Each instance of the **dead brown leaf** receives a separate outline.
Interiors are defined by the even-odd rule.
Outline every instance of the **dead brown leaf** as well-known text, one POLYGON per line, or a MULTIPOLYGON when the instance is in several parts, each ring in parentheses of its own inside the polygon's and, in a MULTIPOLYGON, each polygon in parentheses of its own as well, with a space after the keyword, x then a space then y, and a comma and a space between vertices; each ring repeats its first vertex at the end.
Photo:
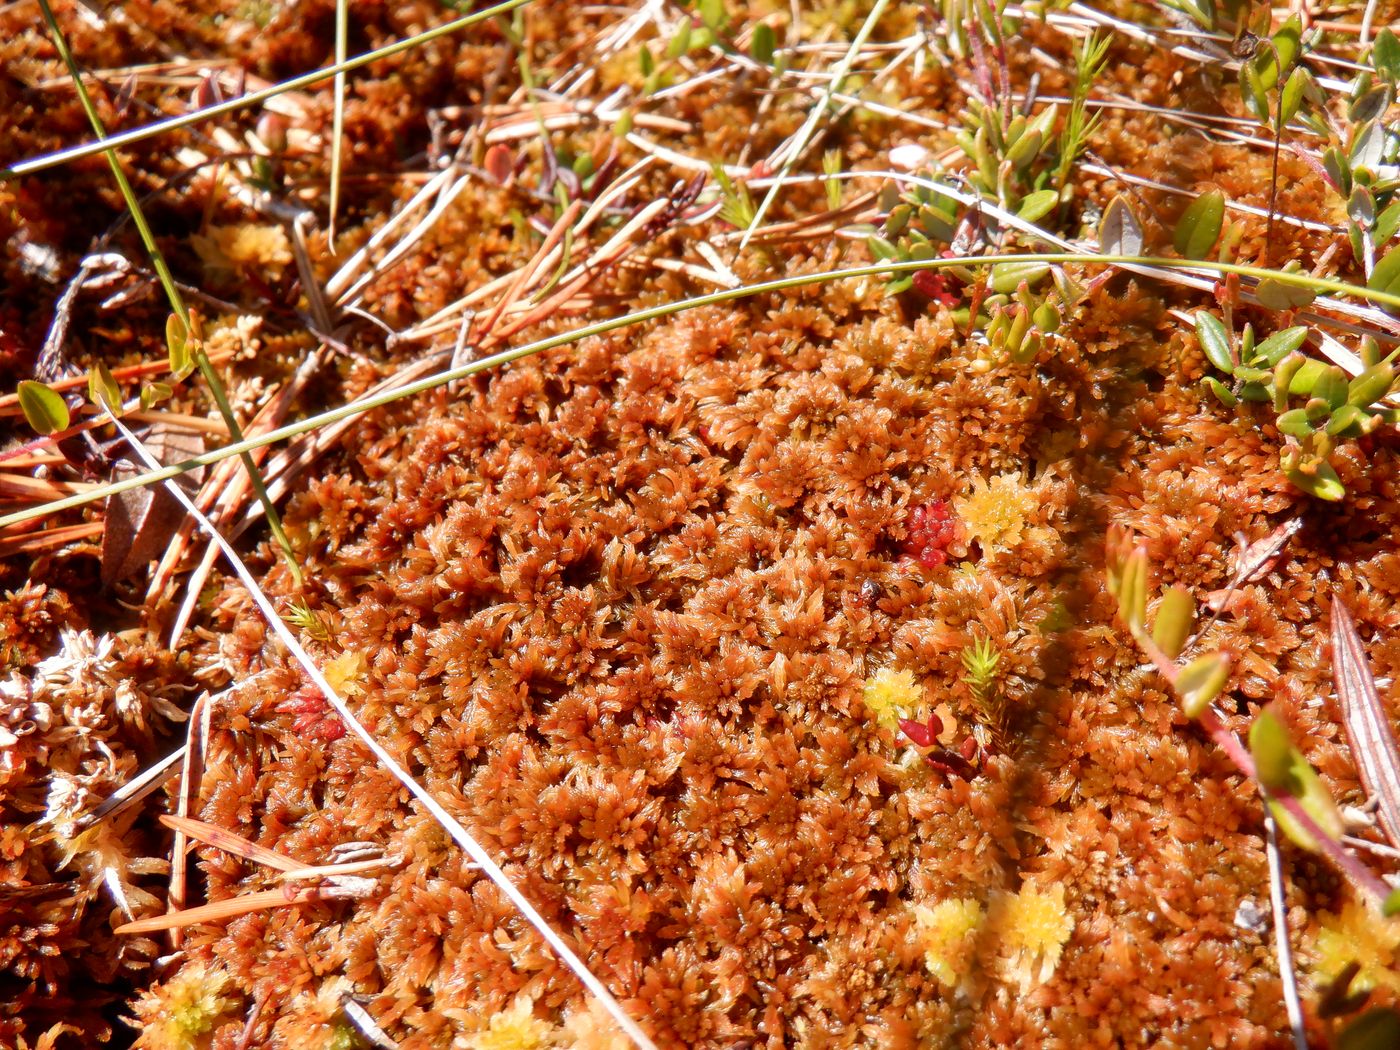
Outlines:
MULTIPOLYGON (((101 555, 101 576, 104 586, 109 586, 134 574, 159 557, 175 533, 185 513, 177 500, 161 485, 149 485, 112 495, 107 500, 101 555)), ((143 442, 150 453, 164 465, 172 465, 204 452, 203 440, 199 435, 154 422, 144 436, 143 442)), ((203 467, 181 474, 176 480, 192 496, 203 476, 203 467)), ((144 469, 128 458, 115 464, 114 478, 132 477, 144 469)))
POLYGON ((1342 601, 1334 599, 1332 606, 1333 667, 1337 693, 1353 757, 1364 789, 1376 800, 1378 821, 1393 846, 1400 847, 1400 755, 1387 713, 1381 701, 1352 617, 1342 601))

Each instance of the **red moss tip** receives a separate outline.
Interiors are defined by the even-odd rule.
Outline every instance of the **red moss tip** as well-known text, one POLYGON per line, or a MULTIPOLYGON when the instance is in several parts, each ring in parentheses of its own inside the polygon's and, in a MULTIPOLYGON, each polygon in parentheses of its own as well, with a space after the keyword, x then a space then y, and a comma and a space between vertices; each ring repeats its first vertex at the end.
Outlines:
POLYGON ((332 710, 318 687, 311 683, 305 683, 287 699, 276 706, 278 713, 287 713, 296 715, 292 728, 297 733, 327 743, 340 739, 345 735, 345 727, 338 715, 332 710))
POLYGON ((907 535, 901 546, 902 553, 907 557, 916 560, 926 568, 938 568, 948 561, 947 548, 957 540, 959 529, 958 522, 947 501, 940 499, 917 506, 912 510, 906 527, 907 535))

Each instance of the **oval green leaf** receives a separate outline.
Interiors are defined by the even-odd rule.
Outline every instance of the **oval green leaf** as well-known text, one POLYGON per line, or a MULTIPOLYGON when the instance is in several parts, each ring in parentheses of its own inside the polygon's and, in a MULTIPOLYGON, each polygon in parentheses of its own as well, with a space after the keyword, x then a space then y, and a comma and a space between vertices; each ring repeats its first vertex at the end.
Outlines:
POLYGON ((1285 470, 1285 475, 1294 486, 1311 496, 1331 502, 1339 501, 1345 497, 1346 490, 1335 470, 1330 464, 1324 461, 1316 465, 1313 472, 1309 473, 1297 468, 1285 470))
POLYGON ((1351 406, 1368 407, 1388 394, 1395 383, 1395 369, 1387 362, 1383 361, 1365 370, 1350 381, 1348 388, 1347 401, 1351 406))
POLYGON ((1295 795, 1300 785, 1295 773, 1296 760, 1300 759, 1285 728, 1276 716, 1267 708, 1259 712, 1250 728, 1248 738, 1250 752, 1255 762, 1257 779, 1267 790, 1295 795))
POLYGON ((1222 228, 1225 202, 1224 194, 1218 190, 1211 190, 1197 197, 1183 213, 1175 229, 1173 239, 1176 250, 1186 258, 1205 259, 1218 239, 1222 228))
POLYGON ((32 428, 42 436, 67 429, 70 423, 69 409, 61 396, 43 383, 31 380, 24 380, 19 383, 17 393, 22 412, 32 428))
POLYGON ((1301 346, 1308 333, 1307 326, 1295 326, 1274 333, 1257 345, 1254 352, 1254 360, 1271 368, 1301 346))
POLYGON ((172 375, 177 380, 183 379, 194 369, 194 360, 188 336, 187 326, 178 314, 171 312, 166 321, 166 339, 169 363, 172 375))
POLYGON ((1228 679, 1230 671, 1230 659, 1226 653, 1214 652, 1199 657, 1180 670, 1173 685, 1184 713, 1191 719, 1198 719, 1224 687, 1228 679))
POLYGON ((1272 278, 1266 278, 1260 282, 1256 289, 1256 296, 1261 304, 1271 310, 1279 311, 1302 308, 1310 305, 1318 294, 1311 288, 1282 281, 1272 278))
POLYGON ((1231 356, 1229 338, 1220 319, 1207 311, 1199 311, 1196 315, 1196 332, 1203 351, 1212 365, 1229 376, 1233 374, 1236 365, 1231 356))
POLYGON ((1017 218, 1029 223, 1034 223, 1054 209, 1059 202, 1059 194, 1056 190, 1046 189, 1029 194, 1023 199, 1017 212, 1017 218))
POLYGON ((1385 28, 1378 33, 1373 46, 1371 57, 1372 65, 1378 75, 1392 83, 1400 79, 1400 40, 1390 28, 1385 28))
POLYGON ((1023 281, 1033 288, 1050 272, 1050 264, 1041 262, 1008 262, 993 265, 991 274, 990 287, 996 293, 1009 294, 1015 291, 1023 281))
POLYGON ((1195 607, 1194 600, 1189 592, 1180 586, 1173 586, 1165 591, 1160 602, 1153 628, 1153 641, 1169 658, 1175 659, 1182 651, 1194 625, 1195 607))
POLYGON ((90 401, 99 408, 108 408, 115 414, 121 413, 122 403, 120 388, 108 367, 103 362, 98 362, 89 370, 88 387, 90 401))

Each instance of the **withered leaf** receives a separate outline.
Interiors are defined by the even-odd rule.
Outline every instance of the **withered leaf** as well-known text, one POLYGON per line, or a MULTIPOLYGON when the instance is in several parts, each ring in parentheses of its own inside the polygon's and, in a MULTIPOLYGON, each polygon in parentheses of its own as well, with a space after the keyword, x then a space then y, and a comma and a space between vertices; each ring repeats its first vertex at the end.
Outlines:
POLYGON ((1400 848, 1400 754, 1352 617, 1343 603, 1335 598, 1332 604, 1332 660, 1337 693, 1352 754, 1363 787, 1377 801, 1377 817, 1392 846, 1400 848))
POLYGON ((1113 198, 1103 212, 1099 227, 1100 250, 1105 254, 1116 255, 1137 256, 1142 254, 1144 245, 1143 227, 1126 198, 1120 195, 1113 198))
MULTIPOLYGON (((101 578, 104 586, 110 586, 140 571, 151 561, 160 557, 185 515, 184 509, 163 485, 150 485, 114 494, 107 499, 101 555, 101 578)), ((150 454, 164 465, 172 465, 204 452, 203 442, 199 435, 156 423, 151 426, 142 439, 150 454)), ((113 471, 114 479, 127 478, 143 472, 143 468, 129 457, 116 462, 113 471)), ((181 474, 175 481, 192 496, 202 479, 203 468, 181 474)))

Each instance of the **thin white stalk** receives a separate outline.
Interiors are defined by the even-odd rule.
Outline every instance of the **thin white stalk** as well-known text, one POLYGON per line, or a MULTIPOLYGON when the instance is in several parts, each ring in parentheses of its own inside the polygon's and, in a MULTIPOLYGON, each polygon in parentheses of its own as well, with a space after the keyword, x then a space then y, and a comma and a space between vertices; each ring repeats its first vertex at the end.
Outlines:
MULTIPOLYGON (((421 803, 551 946, 561 960, 600 1001, 635 1045, 643 1050, 656 1050, 653 1043, 600 981, 508 877, 486 850, 373 736, 355 716, 283 620, 237 552, 176 483, 167 480, 166 487, 207 534, 211 542, 217 545, 276 635, 347 726, 394 777, 421 803)), ((161 465, 118 417, 109 418, 148 469, 159 469, 161 465)))
POLYGON ((1369 42, 1374 15, 1377 5, 1377 0, 1367 0, 1359 30, 1358 44, 1364 49, 1369 42))
POLYGON ((1270 898, 1273 917, 1278 964, 1285 1005, 1296 1050, 1309 1050, 1291 948, 1285 896, 1285 878, 1278 844, 1276 822, 1267 803, 1263 808, 1266 837, 1266 851, 1270 874, 1270 898))
MULTIPOLYGON (((342 145, 344 126, 344 100, 347 74, 342 67, 335 75, 333 83, 334 98, 328 226, 328 245, 333 255, 336 236, 336 222, 339 204, 342 162, 342 145)), ((342 66, 346 62, 347 54, 348 0, 336 0, 335 45, 335 65, 342 66)))

